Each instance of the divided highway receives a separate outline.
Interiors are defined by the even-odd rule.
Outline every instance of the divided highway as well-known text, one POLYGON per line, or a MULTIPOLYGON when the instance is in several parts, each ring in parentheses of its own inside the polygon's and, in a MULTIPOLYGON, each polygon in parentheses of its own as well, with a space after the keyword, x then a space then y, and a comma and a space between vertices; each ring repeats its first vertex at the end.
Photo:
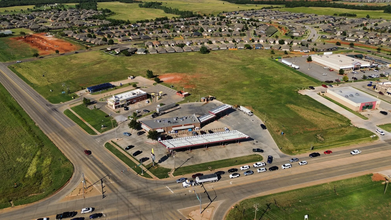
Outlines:
MULTIPOLYGON (((53 219, 56 214, 66 211, 79 211, 84 207, 95 207, 97 212, 105 213, 105 219, 182 219, 186 218, 177 210, 199 205, 193 190, 202 194, 203 204, 208 199, 200 186, 185 189, 175 183, 175 179, 161 180, 152 180, 141 178, 128 171, 123 163, 106 151, 103 144, 87 134, 58 110, 59 105, 52 105, 7 68, 4 64, 0 64, 0 81, 23 108, 43 131, 75 166, 74 175, 68 184, 61 190, 52 196, 30 205, 0 210, 0 219, 35 219, 39 217, 49 217, 53 219), (61 200, 80 184, 82 172, 90 182, 97 182, 95 188, 100 191, 103 184, 104 196, 100 195, 71 201, 61 200), (86 157, 83 152, 84 148, 92 151, 92 156, 86 157)), ((343 178, 385 169, 391 166, 391 153, 390 144, 385 142, 361 148, 362 154, 355 156, 349 155, 350 149, 340 150, 334 150, 333 154, 310 159, 308 155, 300 157, 300 160, 307 160, 310 164, 300 167, 295 162, 292 169, 261 173, 246 177, 242 176, 236 179, 229 179, 226 173, 219 182, 204 184, 212 198, 216 195, 215 204, 220 203, 216 211, 213 219, 223 219, 227 210, 239 200, 262 193, 281 191, 296 187, 328 181, 334 178, 343 178)), ((272 163, 280 166, 288 161, 281 159, 272 163)))

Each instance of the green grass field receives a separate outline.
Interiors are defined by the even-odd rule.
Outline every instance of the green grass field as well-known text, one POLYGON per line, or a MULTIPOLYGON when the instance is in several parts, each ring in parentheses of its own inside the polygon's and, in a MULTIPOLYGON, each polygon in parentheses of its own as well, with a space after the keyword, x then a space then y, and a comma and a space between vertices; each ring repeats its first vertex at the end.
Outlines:
POLYGON ((26 6, 21 6, 5 7, 0 7, 0 13, 4 13, 5 11, 9 11, 7 12, 5 13, 16 11, 16 13, 18 13, 22 10, 21 9, 23 10, 32 9, 34 8, 34 5, 24 5, 26 6))
MULTIPOLYGON (((136 167, 138 164, 135 163, 130 159, 126 156, 123 154, 128 152, 122 152, 120 151, 116 148, 110 143, 106 143, 105 146, 106 150, 107 149, 122 161, 126 164, 137 173, 141 175, 142 172, 140 167, 136 167)), ((148 173, 144 172, 143 171, 143 176, 147 178, 152 178, 148 173)))
MULTIPOLYGON (((168 7, 175 8, 182 10, 193 11, 200 14, 212 14, 217 15, 218 13, 232 11, 245 10, 256 9, 260 9, 263 7, 267 7, 271 5, 256 5, 248 4, 250 5, 242 4, 233 4, 228 2, 217 0, 162 0, 158 2, 163 2, 163 5, 168 7)), ((145 0, 148 1, 156 1, 154 0, 145 0)))
MULTIPOLYGON (((58 88, 62 88, 62 83, 66 82, 67 87, 73 92, 81 88, 106 82, 126 79, 130 75, 145 75, 148 68, 158 75, 169 73, 175 73, 186 78, 181 83, 173 85, 179 88, 186 87, 196 87, 187 89, 192 95, 186 99, 190 101, 198 101, 199 96, 213 95, 223 102, 233 105, 237 104, 247 106, 253 109, 254 113, 266 122, 270 132, 274 139, 284 152, 294 154, 306 151, 312 146, 319 148, 328 148, 370 141, 371 132, 351 126, 349 120, 310 98, 297 93, 297 90, 310 85, 320 85, 320 82, 275 61, 270 59, 270 51, 258 50, 240 50, 236 51, 218 51, 205 55, 198 53, 186 53, 122 57, 108 55, 97 51, 34 61, 12 66, 21 77, 48 100, 67 101, 66 96, 61 94, 58 88), (45 77, 42 77, 42 72, 46 72, 45 77), (286 135, 279 135, 282 131, 286 135), (50 89, 54 90, 51 94, 50 89)), ((275 56, 279 56, 278 52, 275 56)))
POLYGON ((146 167, 150 172, 160 179, 168 178, 169 177, 168 173, 172 170, 170 169, 159 166, 156 162, 154 167, 152 167, 152 163, 151 163, 146 166, 146 167))
POLYGON ((117 127, 117 122, 111 117, 104 117, 108 114, 98 109, 92 109, 86 108, 84 104, 82 104, 71 108, 72 110, 98 131, 103 132, 111 129, 117 127), (103 124, 103 129, 102 127, 103 124))
POLYGON ((162 10, 159 9, 141 8, 138 5, 138 3, 131 3, 111 2, 99 2, 98 4, 98 8, 106 8, 111 10, 117 14, 113 15, 108 18, 123 20, 128 20, 132 22, 139 21, 137 20, 153 19, 161 17, 166 17, 171 18, 177 15, 172 14, 167 14, 162 10))
POLYGON ((292 12, 295 13, 306 13, 310 14, 327 15, 334 15, 335 13, 339 14, 344 13, 352 13, 357 15, 357 17, 362 18, 368 16, 366 15, 370 15, 370 18, 376 18, 391 19, 391 14, 385 13, 381 10, 380 11, 372 10, 359 10, 349 9, 337 8, 317 7, 298 7, 294 8, 283 8, 275 9, 275 10, 292 12))
POLYGON ((388 132, 391 132, 391 124, 383 124, 381 125, 376 125, 379 127, 383 129, 388 132))
POLYGON ((38 52, 38 51, 32 48, 26 43, 19 41, 11 40, 12 37, 3 37, 1 38, 0 39, 0 62, 3 62, 17 60, 28 58, 32 58, 34 53, 38 52))
POLYGON ((72 120, 84 130, 89 134, 94 135, 96 135, 96 132, 93 130, 85 123, 72 112, 68 109, 67 108, 64 112, 64 114, 72 120))
POLYGON ((68 181, 72 174, 73 170, 73 166, 61 152, 47 137, 11 96, 1 84, 0 87, 0 124, 0 174, 2 178, 0 186, 0 208, 10 207, 9 201, 12 200, 15 205, 19 205, 33 202, 41 199, 53 193, 64 185, 68 181))
POLYGON ((371 179, 371 175, 366 175, 360 177, 333 182, 315 186, 261 197, 245 200, 234 206, 227 216, 226 220, 253 220, 255 214, 254 204, 258 204, 257 220, 261 215, 263 220, 273 220, 280 219, 289 220, 304 219, 304 215, 308 215, 310 219, 325 219, 342 220, 353 219, 357 220, 376 219, 391 219, 391 213, 389 210, 391 190, 388 190, 386 194, 383 194, 384 188, 382 181, 374 182, 371 179), (268 204, 270 204, 270 208, 266 209, 268 204))
POLYGON ((251 155, 227 159, 216 161, 206 163, 198 164, 177 168, 174 173, 174 175, 178 176, 179 175, 190 174, 198 172, 205 171, 209 170, 209 166, 212 170, 218 170, 216 169, 222 168, 249 163, 259 162, 263 160, 263 156, 256 154, 251 155))

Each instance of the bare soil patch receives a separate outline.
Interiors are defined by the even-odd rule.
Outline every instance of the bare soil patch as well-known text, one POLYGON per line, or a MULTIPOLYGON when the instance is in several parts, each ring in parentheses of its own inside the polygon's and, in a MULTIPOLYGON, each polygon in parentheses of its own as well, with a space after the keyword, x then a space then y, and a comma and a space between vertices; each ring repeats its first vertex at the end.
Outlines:
POLYGON ((382 175, 378 173, 374 173, 372 176, 372 181, 384 181, 385 179, 386 178, 382 175))
POLYGON ((178 84, 184 85, 184 88, 195 88, 195 85, 190 82, 192 80, 190 79, 197 78, 193 75, 191 76, 180 73, 168 73, 166 74, 160 75, 159 78, 162 81, 167 83, 178 84))
POLYGON ((75 45, 70 43, 64 40, 58 39, 50 35, 48 35, 44 33, 40 33, 36 34, 12 38, 13 40, 18 41, 22 41, 29 44, 32 48, 34 48, 38 50, 40 55, 46 55, 54 53, 57 49, 60 53, 70 52, 78 49, 79 48, 75 45))

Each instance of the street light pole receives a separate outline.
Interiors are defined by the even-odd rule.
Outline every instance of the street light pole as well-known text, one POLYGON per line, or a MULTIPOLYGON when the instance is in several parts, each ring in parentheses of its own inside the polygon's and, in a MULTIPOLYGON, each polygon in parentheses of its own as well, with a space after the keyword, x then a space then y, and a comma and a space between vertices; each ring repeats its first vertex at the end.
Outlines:
POLYGON ((200 202, 200 215, 202 212, 202 206, 201 193, 199 197, 195 190, 193 190, 196 195, 197 198, 200 202))

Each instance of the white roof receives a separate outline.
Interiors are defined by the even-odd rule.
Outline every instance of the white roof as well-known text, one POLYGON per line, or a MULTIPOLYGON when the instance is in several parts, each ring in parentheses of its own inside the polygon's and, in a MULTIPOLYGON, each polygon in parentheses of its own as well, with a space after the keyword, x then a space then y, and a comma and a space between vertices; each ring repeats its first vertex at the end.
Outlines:
POLYGON ((341 87, 337 88, 329 88, 326 90, 331 91, 340 96, 340 98, 345 99, 347 99, 353 102, 358 104, 361 103, 378 101, 380 100, 376 98, 351 87, 341 87))
POLYGON ((312 60, 316 62, 336 70, 343 69, 353 68, 356 65, 363 67, 369 67, 370 63, 363 60, 357 59, 340 54, 333 54, 329 55, 312 55, 312 60))
POLYGON ((209 134, 194 136, 166 140, 158 141, 168 149, 173 149, 191 147, 210 144, 236 140, 245 139, 249 138, 250 137, 236 130, 231 130, 233 131, 227 131, 209 134))
POLYGON ((209 120, 215 118, 213 117, 217 117, 215 115, 211 114, 207 114, 202 116, 201 116, 198 118, 201 123, 202 123, 209 120))
POLYGON ((224 106, 220 106, 216 108, 209 111, 211 114, 215 114, 214 115, 224 111, 230 108, 231 108, 233 107, 227 104, 222 105, 224 106))
POLYGON ((137 90, 134 90, 119 94, 112 97, 107 100, 112 102, 116 101, 119 101, 126 100, 134 98, 147 94, 147 93, 140 89, 135 89, 137 90))

